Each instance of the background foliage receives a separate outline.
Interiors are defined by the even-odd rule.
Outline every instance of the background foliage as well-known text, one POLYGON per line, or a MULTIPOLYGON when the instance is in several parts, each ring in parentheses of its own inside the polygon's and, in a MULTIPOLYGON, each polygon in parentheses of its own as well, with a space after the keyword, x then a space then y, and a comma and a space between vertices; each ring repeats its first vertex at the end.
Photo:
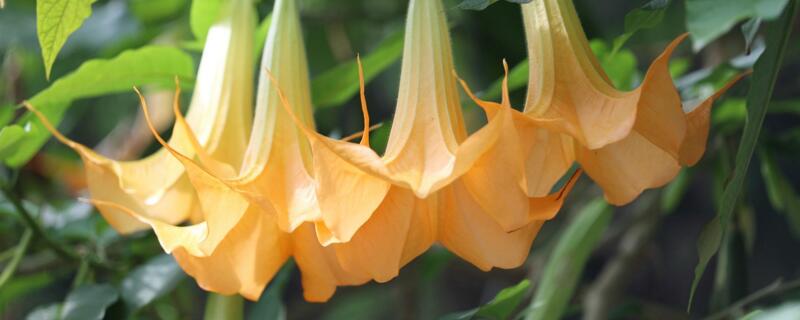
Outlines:
MULTIPOLYGON (((753 74, 716 104, 708 152, 698 166, 683 171, 669 187, 646 192, 633 205, 610 208, 590 181, 581 181, 559 216, 544 227, 524 268, 483 273, 437 246, 408 266, 391 283, 341 289, 328 304, 310 304, 302 300, 298 273, 289 262, 257 303, 245 303, 243 316, 249 319, 282 318, 362 319, 383 318, 414 319, 526 318, 653 319, 711 318, 800 319, 800 198, 796 163, 800 158, 800 24, 790 18, 797 9, 796 0, 612 0, 606 1, 574 0, 593 48, 617 88, 635 88, 651 60, 677 35, 689 31, 692 45, 683 45, 670 66, 685 100, 706 96, 736 74, 752 68, 753 74)), ((116 158, 135 158, 155 150, 148 132, 137 118, 137 99, 129 88, 138 84, 153 101, 170 101, 170 87, 175 76, 190 90, 204 39, 219 0, 9 0, 0 12, 0 159, 5 164, 0 175, 0 314, 5 319, 90 319, 111 318, 177 319, 211 317, 242 301, 203 293, 160 248, 153 235, 145 233, 120 238, 89 205, 74 200, 83 192, 79 158, 63 146, 48 142, 49 134, 18 106, 23 99, 33 101, 68 135, 116 158)), ((374 120, 385 123, 373 133, 373 147, 381 151, 386 140, 397 88, 406 0, 300 0, 318 125, 325 134, 342 137, 361 130, 354 56, 361 53, 368 83, 367 94, 374 120)), ((528 65, 518 1, 447 0, 457 71, 485 98, 496 99, 500 93, 501 58, 513 65, 510 82, 515 106, 523 102, 528 65)), ((258 1, 261 23, 255 40, 263 46, 272 0, 258 1)), ((462 98, 467 121, 474 130, 484 122, 475 106, 462 98)), ((169 115, 161 115, 161 123, 170 124, 169 115)))

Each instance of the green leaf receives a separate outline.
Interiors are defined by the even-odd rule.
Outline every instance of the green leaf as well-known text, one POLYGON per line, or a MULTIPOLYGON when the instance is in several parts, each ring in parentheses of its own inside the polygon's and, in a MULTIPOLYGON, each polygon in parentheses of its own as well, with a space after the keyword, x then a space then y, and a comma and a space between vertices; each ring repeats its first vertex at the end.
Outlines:
MULTIPOLYGON (((489 6, 499 1, 500 0, 464 0, 457 6, 461 9, 466 10, 476 10, 478 11, 486 9, 489 6)), ((533 0, 505 0, 508 2, 522 4, 531 2, 533 0)))
POLYGON ((187 4, 187 0, 131 0, 129 3, 130 11, 141 21, 145 23, 153 23, 167 20, 181 13, 187 4))
POLYGON ((753 18, 768 20, 773 20, 779 16, 789 0, 686 0, 687 28, 693 41, 694 50, 699 50, 715 39, 724 34, 740 21, 753 18))
POLYGON ((38 307, 30 312, 26 317, 26 320, 59 320, 59 312, 61 309, 61 304, 55 303, 57 304, 52 304, 38 307))
MULTIPOLYGON (((175 48, 155 46, 149 46, 138 49, 126 51, 111 59, 98 59, 87 61, 76 70, 54 82, 51 86, 36 95, 28 101, 43 113, 54 125, 58 125, 65 111, 74 100, 99 96, 112 93, 131 92, 133 86, 153 84, 169 88, 174 86, 174 77, 178 77, 184 84, 193 82, 194 74, 194 66, 191 56, 175 48)), ((25 164, 41 147, 51 135, 33 114, 27 113, 13 127, 24 130, 23 142, 3 159, 10 167, 18 167, 25 164)))
POLYGON ((174 260, 172 256, 166 254, 162 254, 152 259, 135 269, 126 276, 121 285, 121 295, 123 300, 129 308, 133 311, 137 310, 147 305, 156 299, 172 291, 180 281, 186 278, 185 274, 174 260))
POLYGON ((43 59, 47 78, 49 79, 52 65, 56 57, 69 36, 82 25, 83 21, 91 15, 91 5, 96 0, 37 0, 37 33, 42 52, 43 59))
POLYGON ((790 1, 786 11, 779 21, 770 23, 767 34, 767 48, 754 67, 749 94, 747 100, 748 111, 743 133, 736 156, 735 165, 732 176, 724 189, 718 214, 702 231, 697 245, 699 258, 691 288, 688 308, 690 309, 697 286, 710 260, 718 251, 741 193, 752 156, 755 150, 767 110, 788 43, 789 36, 797 10, 797 0, 790 1))
MULTIPOLYGON (((328 70, 311 81, 313 105, 317 108, 326 108, 340 105, 350 99, 359 91, 358 70, 357 61, 353 59, 328 70)), ((381 42, 372 52, 362 58, 364 73, 365 83, 369 82, 380 73, 399 60, 402 54, 403 46, 403 31, 394 33, 381 42)))
POLYGON ((499 319, 508 319, 512 313, 516 310, 531 288, 530 281, 526 279, 522 281, 518 284, 512 287, 506 288, 502 290, 488 303, 477 310, 475 316, 480 318, 499 319))
POLYGON ((619 51, 628 40, 637 32, 641 30, 654 27, 661 23, 665 13, 671 2, 670 0, 650 0, 642 7, 632 10, 626 15, 624 25, 624 33, 616 38, 615 38, 611 55, 619 51))
POLYGON ((603 69, 611 80, 615 87, 624 90, 632 89, 639 81, 640 76, 637 66, 637 60, 632 51, 628 50, 617 51, 617 49, 610 50, 606 42, 600 39, 595 39, 590 42, 590 46, 593 52, 597 57, 600 62, 603 69))
POLYGON ((23 128, 19 126, 14 125, 12 126, 7 126, 0 129, 0 159, 4 159, 8 157, 16 151, 19 147, 20 143, 25 135, 25 132, 23 128))
POLYGON ((60 319, 67 320, 98 320, 103 319, 106 309, 118 299, 118 294, 115 288, 106 284, 100 285, 89 285, 80 287, 72 291, 67 297, 62 306, 60 314, 60 319))
POLYGON ((224 0, 193 0, 190 11, 190 27, 197 41, 202 49, 202 44, 204 43, 209 29, 216 21, 219 16, 222 6, 224 0))
POLYGON ((609 224, 612 217, 612 209, 601 199, 595 199, 587 205, 575 216, 575 220, 571 222, 558 240, 557 244, 546 265, 537 292, 530 306, 531 311, 525 318, 529 320, 548 319, 561 319, 580 279, 589 256, 609 224))
POLYGON ((474 309, 445 316, 441 320, 452 320, 477 318, 482 319, 498 319, 496 320, 508 319, 518 307, 530 290, 531 286, 530 281, 526 279, 514 286, 503 289, 490 301, 484 305, 474 309))

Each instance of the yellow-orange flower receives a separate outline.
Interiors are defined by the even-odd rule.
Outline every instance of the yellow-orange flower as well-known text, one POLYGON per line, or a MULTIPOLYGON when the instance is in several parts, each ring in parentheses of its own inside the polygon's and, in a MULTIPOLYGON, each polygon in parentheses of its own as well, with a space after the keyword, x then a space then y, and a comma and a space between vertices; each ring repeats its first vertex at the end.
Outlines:
MULTIPOLYGON (((606 200, 613 204, 622 205, 634 200, 644 189, 659 187, 673 179, 683 165, 694 165, 704 153, 708 130, 708 116, 711 105, 737 78, 711 97, 692 108, 683 104, 670 76, 668 66, 670 55, 686 35, 677 37, 651 65, 641 85, 633 91, 625 92, 616 89, 602 69, 590 48, 571 0, 541 0, 522 5, 530 64, 528 95, 524 111, 527 117, 539 121, 540 128, 535 136, 551 146, 543 152, 544 162, 529 162, 529 168, 540 172, 542 166, 550 166, 552 173, 564 170, 573 160, 577 160, 589 176, 604 189, 606 200)), ((558 179, 557 175, 553 175, 542 181, 542 185, 548 186, 558 179)))
MULTIPOLYGON (((352 243, 369 224, 379 224, 379 213, 376 209, 409 190, 416 196, 415 205, 396 206, 386 213, 399 221, 413 221, 412 231, 417 235, 406 240, 423 250, 435 240, 482 269, 497 267, 512 268, 524 262, 533 239, 544 221, 551 218, 558 210, 574 179, 559 193, 541 198, 529 198, 526 189, 524 159, 533 147, 532 143, 520 144, 512 119, 511 109, 506 104, 491 115, 485 127, 469 136, 464 126, 453 70, 449 34, 441 1, 412 0, 409 5, 405 36, 405 46, 398 100, 394 119, 385 155, 380 156, 368 147, 366 134, 360 144, 334 140, 318 134, 300 120, 295 119, 311 141, 322 223, 316 223, 318 236, 323 243, 337 246, 352 243)), ((383 237, 377 231, 371 245, 399 248, 405 234, 396 234, 394 225, 388 224, 380 228, 393 237, 383 237)), ((378 270, 386 274, 395 273, 367 258, 348 257, 336 250, 344 267, 358 261, 362 270, 378 270)), ((412 255, 405 251, 399 263, 385 264, 397 269, 412 255)))
MULTIPOLYGON (((195 86, 197 92, 193 97, 187 116, 188 127, 195 133, 198 142, 210 156, 221 161, 238 163, 246 144, 251 121, 252 81, 247 81, 252 69, 252 43, 253 25, 252 12, 230 7, 228 13, 209 30, 207 43, 200 65, 195 86)), ((180 162, 163 149, 148 157, 135 161, 114 161, 94 152, 89 148, 72 141, 52 130, 56 137, 79 153, 86 168, 88 186, 92 199, 117 203, 136 211, 147 217, 171 224, 181 223, 199 210, 198 200, 180 162)), ((148 225, 114 208, 100 208, 104 218, 118 231, 123 234, 145 229, 148 225)), ((189 134, 184 127, 175 125, 169 145, 189 156, 193 155, 189 134)))

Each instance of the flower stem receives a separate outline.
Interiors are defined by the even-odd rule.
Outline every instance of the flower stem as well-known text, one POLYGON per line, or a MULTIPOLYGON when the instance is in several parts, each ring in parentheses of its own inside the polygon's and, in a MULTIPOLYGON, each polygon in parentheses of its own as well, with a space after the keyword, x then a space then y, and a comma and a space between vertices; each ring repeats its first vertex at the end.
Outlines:
POLYGON ((244 299, 238 295, 227 296, 214 293, 209 293, 207 298, 204 319, 209 320, 223 319, 230 320, 239 320, 243 319, 244 299))

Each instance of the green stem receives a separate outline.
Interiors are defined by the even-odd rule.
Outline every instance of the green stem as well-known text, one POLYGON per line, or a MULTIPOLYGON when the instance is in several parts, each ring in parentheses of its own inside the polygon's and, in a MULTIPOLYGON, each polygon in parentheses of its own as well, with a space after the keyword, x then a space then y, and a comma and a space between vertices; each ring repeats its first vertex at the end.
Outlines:
POLYGON ((243 319, 244 299, 238 295, 226 296, 214 293, 209 293, 207 299, 204 319, 209 320, 225 319, 228 320, 239 320, 243 319))
POLYGON ((0 288, 2 288, 6 283, 13 275, 16 271, 17 267, 27 251, 28 247, 29 247, 33 232, 28 227, 23 234, 19 244, 14 248, 12 260, 8 263, 0 276, 0 288))

